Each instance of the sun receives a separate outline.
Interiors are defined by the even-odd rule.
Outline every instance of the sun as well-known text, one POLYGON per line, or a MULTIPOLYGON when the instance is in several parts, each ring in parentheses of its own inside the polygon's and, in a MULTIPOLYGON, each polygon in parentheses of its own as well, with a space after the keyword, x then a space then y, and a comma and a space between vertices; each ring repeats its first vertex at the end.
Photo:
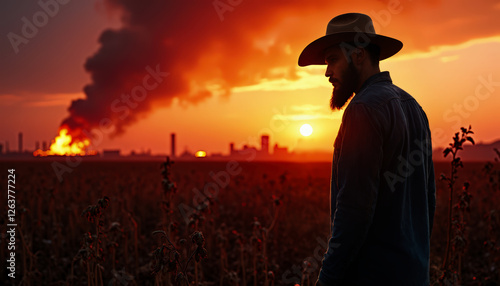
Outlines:
POLYGON ((308 124, 303 124, 300 128, 300 134, 307 137, 308 136, 310 136, 312 134, 313 130, 312 126, 308 124))

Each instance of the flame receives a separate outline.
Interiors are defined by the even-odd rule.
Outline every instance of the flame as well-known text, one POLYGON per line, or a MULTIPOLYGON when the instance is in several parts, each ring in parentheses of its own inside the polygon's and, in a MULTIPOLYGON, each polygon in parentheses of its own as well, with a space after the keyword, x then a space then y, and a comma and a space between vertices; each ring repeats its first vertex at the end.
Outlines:
POLYGON ((199 158, 203 158, 206 157, 207 154, 206 151, 200 150, 196 152, 195 155, 195 156, 199 158))
POLYGON ((49 150, 45 151, 38 149, 32 154, 35 156, 43 156, 58 155, 62 156, 67 155, 72 156, 81 155, 79 156, 90 155, 94 155, 97 153, 94 151, 85 151, 90 145, 90 141, 87 139, 80 140, 71 138, 73 137, 67 133, 69 129, 63 128, 59 131, 59 135, 53 140, 49 150))

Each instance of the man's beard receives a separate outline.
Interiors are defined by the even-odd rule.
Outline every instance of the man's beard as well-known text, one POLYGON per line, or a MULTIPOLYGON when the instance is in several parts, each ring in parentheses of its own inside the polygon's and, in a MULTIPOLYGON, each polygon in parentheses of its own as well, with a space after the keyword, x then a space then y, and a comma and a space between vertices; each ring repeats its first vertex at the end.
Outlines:
POLYGON ((340 85, 334 87, 330 101, 330 106, 333 111, 338 110, 344 107, 347 101, 353 96, 354 92, 359 80, 359 74, 351 60, 348 66, 344 73, 340 75, 340 85))

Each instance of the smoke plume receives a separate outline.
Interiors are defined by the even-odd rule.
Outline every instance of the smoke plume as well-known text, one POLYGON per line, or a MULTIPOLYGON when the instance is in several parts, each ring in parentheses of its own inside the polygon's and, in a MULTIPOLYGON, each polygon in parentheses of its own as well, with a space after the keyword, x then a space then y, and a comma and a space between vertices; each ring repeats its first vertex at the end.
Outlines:
POLYGON ((92 129, 113 126, 112 136, 125 132, 126 127, 147 115, 148 111, 159 106, 169 106, 176 97, 181 105, 195 104, 217 93, 228 96, 232 87, 255 84, 263 78, 283 77, 295 78, 296 55, 289 50, 294 43, 283 39, 292 35, 291 31, 280 36, 273 35, 273 29, 284 19, 280 15, 296 8, 292 0, 280 5, 277 1, 224 1, 106 0, 108 9, 118 10, 121 14, 122 28, 115 30, 105 30, 99 37, 100 49, 85 62, 85 69, 91 76, 91 83, 84 87, 85 98, 72 101, 68 116, 61 125, 67 127, 75 138, 84 137, 92 129))

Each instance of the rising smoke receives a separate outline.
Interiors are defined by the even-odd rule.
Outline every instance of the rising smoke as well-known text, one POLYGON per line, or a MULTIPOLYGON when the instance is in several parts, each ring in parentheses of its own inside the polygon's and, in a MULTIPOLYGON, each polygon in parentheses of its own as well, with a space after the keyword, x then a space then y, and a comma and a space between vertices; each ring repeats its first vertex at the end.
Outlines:
MULTIPOLYGON (((282 5, 276 1, 226 1, 106 0, 106 6, 110 9, 120 11, 122 28, 115 30, 105 30, 99 37, 100 49, 86 60, 85 69, 91 76, 91 83, 84 87, 85 98, 74 100, 69 108, 69 116, 63 120, 62 125, 69 128, 74 138, 85 137, 86 133, 104 123, 114 125, 112 135, 120 135, 129 126, 146 115, 155 107, 171 105, 175 97, 183 105, 195 104, 217 93, 228 96, 232 87, 256 84, 263 78, 283 77, 294 78, 297 55, 290 51, 290 42, 280 35, 270 36, 285 12, 296 9, 291 0, 282 5), (267 34, 264 44, 257 42, 267 34)), ((290 38, 291 32, 285 35, 290 38)))

